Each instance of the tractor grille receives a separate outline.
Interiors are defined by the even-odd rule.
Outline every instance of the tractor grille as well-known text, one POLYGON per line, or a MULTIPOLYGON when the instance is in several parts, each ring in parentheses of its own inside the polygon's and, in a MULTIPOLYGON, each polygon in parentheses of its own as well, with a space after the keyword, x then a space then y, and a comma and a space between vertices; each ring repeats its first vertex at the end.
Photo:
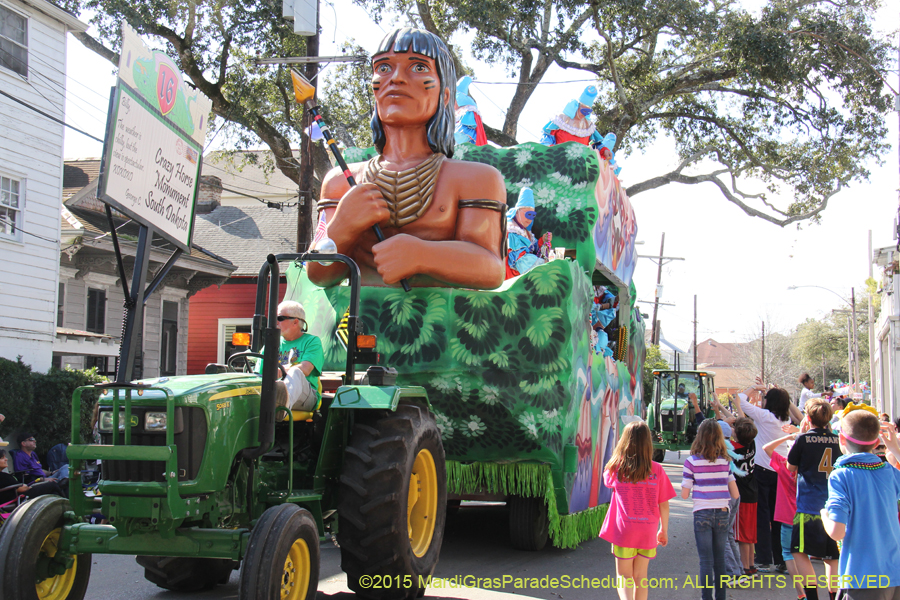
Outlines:
POLYGON ((677 415, 670 414, 674 411, 668 410, 669 414, 665 414, 665 410, 661 416, 662 430, 668 432, 678 432, 683 431, 685 420, 684 410, 679 410, 677 415))
MULTIPOLYGON (((207 434, 206 414, 200 407, 177 407, 175 411, 175 434, 174 439, 178 456, 178 481, 188 481, 196 478, 200 470, 207 434)), ((139 461, 105 460, 102 463, 102 479, 110 481, 149 482, 164 482, 165 461, 139 461)), ((131 444, 135 446, 165 446, 166 437, 165 432, 148 432, 144 430, 144 414, 148 409, 158 413, 158 408, 149 409, 140 407, 133 407, 132 415, 137 417, 138 425, 132 427, 131 444)), ((101 433, 102 444, 112 444, 112 433, 101 433)), ((123 434, 120 430, 120 444, 123 440, 123 434)))

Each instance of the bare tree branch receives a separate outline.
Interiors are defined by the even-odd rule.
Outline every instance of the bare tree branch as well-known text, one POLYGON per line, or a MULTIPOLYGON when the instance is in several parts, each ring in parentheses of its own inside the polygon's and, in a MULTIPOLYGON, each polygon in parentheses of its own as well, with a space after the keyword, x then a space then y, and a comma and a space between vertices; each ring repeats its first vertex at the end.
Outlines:
POLYGON ((742 209, 748 215, 759 218, 779 226, 784 227, 794 222, 806 220, 816 216, 825 210, 830 199, 843 188, 843 183, 839 181, 836 188, 825 195, 813 209, 799 214, 789 214, 776 208, 765 200, 765 194, 746 194, 737 189, 736 175, 731 169, 726 168, 699 175, 684 175, 682 171, 691 164, 711 153, 719 154, 715 148, 704 148, 686 158, 673 170, 668 173, 628 187, 625 193, 631 198, 642 192, 658 188, 671 183, 694 185, 702 183, 712 183, 717 186, 724 197, 742 209), (781 219, 752 207, 743 200, 760 199, 763 204, 784 217, 781 219), (731 179, 731 186, 722 181, 720 175, 729 174, 731 179))

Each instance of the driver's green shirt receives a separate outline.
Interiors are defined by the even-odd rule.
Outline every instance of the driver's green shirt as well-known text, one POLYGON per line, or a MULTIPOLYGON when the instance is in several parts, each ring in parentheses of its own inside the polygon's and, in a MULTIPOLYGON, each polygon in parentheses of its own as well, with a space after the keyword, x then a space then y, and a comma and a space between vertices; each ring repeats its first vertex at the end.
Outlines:
MULTIPOLYGON (((305 332, 297 340, 289 341, 282 338, 280 343, 278 360, 280 364, 287 366, 298 364, 304 361, 310 362, 314 368, 306 378, 318 396, 319 380, 324 363, 324 352, 320 338, 305 332), (296 351, 292 357, 292 349, 296 351)), ((257 369, 257 373, 262 373, 263 363, 260 359, 257 369)))

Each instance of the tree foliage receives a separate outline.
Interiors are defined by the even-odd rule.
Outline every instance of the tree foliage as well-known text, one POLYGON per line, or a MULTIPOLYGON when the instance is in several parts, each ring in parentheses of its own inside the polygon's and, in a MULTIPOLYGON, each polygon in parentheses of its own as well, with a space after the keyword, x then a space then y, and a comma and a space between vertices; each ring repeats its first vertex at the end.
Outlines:
MULTIPOLYGON (((674 140, 680 162, 671 172, 632 184, 627 191, 631 196, 672 183, 716 185, 721 194, 748 214, 781 226, 818 217, 834 193, 869 176, 867 166, 887 151, 885 119, 892 99, 884 84, 891 60, 890 41, 874 33, 873 22, 877 0, 770 0, 752 13, 735 2, 592 0, 588 4, 566 0, 356 0, 375 16, 400 15, 450 41, 459 73, 478 71, 463 63, 463 44, 477 61, 504 66, 518 81, 502 127, 485 126, 491 139, 506 146, 516 143, 518 117, 553 63, 596 80, 600 93, 594 107, 600 132, 615 131, 619 150, 631 152, 648 148, 664 135, 674 140)), ((280 0, 147 0, 65 0, 64 6, 77 12, 90 11, 100 33, 97 41, 84 33, 75 37, 116 63, 121 20, 158 42, 181 67, 192 84, 213 100, 213 111, 232 142, 244 146, 261 142, 272 150, 278 168, 294 181, 300 180, 291 145, 309 148, 301 133, 305 122, 292 97, 287 68, 253 66, 255 56, 302 56, 306 45, 282 17, 280 0)), ((325 97, 336 131, 359 144, 368 141, 363 124, 370 106, 365 67, 337 67, 325 97)), ((319 176, 329 166, 322 147, 315 145, 319 176)), ((562 109, 564 99, 547 108, 548 116, 562 109)))
MULTIPOLYGON (((320 99, 323 117, 331 127, 336 139, 345 145, 366 148, 373 145, 371 129, 371 116, 374 110, 374 103, 371 86, 371 66, 367 63, 355 63, 342 63, 335 69, 327 74, 320 99)), ((351 42, 343 44, 342 51, 346 54, 359 56, 366 54, 365 49, 351 42)))
MULTIPOLYGON (((31 367, 23 363, 20 358, 15 362, 0 358, 0 405, 6 418, 0 426, 0 432, 6 441, 12 440, 12 433, 34 433, 39 443, 38 453, 44 455, 53 445, 71 442, 71 410, 74 390, 79 387, 107 381, 105 377, 97 375, 96 369, 80 370, 50 368, 48 373, 32 372, 31 367)), ((90 443, 92 411, 99 393, 88 389, 82 394, 81 419, 82 442, 90 443)))
MULTIPOLYGON (((873 16, 878 4, 871 0, 770 0, 753 14, 735 2, 593 0, 586 4, 560 0, 520 0, 516 3, 478 0, 356 0, 379 15, 388 10, 407 15, 444 38, 471 36, 473 56, 488 63, 505 65, 517 78, 518 85, 501 130, 486 127, 490 138, 505 145, 515 142, 516 124, 523 108, 551 64, 592 74, 601 92, 594 106, 600 132, 615 131, 619 148, 630 151, 647 149, 663 133, 674 140, 681 163, 670 172, 632 185, 626 190, 631 196, 672 183, 716 185, 724 197, 748 214, 781 226, 817 217, 834 194, 852 182, 868 178, 867 163, 887 151, 885 118, 893 99, 884 86, 891 55, 890 42, 873 32, 873 16), (748 179, 764 182, 765 189, 754 189, 748 179)), ((561 106, 548 109, 548 115, 561 110, 561 106)))
POLYGON ((659 345, 648 344, 646 356, 643 366, 642 379, 642 386, 645 396, 644 405, 649 404, 652 391, 653 391, 653 370, 668 369, 669 365, 668 361, 662 355, 659 345))
MULTIPOLYGON (((821 379, 823 356, 825 369, 826 385, 835 380, 847 382, 851 379, 848 362, 848 337, 852 339, 852 318, 848 304, 836 307, 834 312, 819 320, 808 319, 796 328, 794 353, 796 358, 817 380, 821 379)), ((873 294, 877 302, 873 305, 875 321, 880 310, 880 302, 875 292, 876 282, 870 278, 856 298, 857 328, 857 342, 859 349, 859 376, 861 381, 869 381, 870 369, 868 311, 869 293, 873 294)))
POLYGON ((795 337, 793 331, 787 334, 779 333, 769 333, 773 330, 767 322, 764 344, 760 336, 735 346, 735 361, 740 367, 757 376, 765 372, 764 382, 768 385, 775 385, 788 391, 795 400, 798 398, 801 390, 798 378, 801 373, 806 370, 796 358, 794 353, 795 337))

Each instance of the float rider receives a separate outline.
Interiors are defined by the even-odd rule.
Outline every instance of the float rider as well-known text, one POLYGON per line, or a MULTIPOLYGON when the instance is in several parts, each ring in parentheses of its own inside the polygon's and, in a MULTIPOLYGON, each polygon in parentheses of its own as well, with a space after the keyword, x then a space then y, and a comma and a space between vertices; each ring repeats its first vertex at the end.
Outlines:
POLYGON ((536 214, 533 192, 530 188, 523 188, 520 192, 516 206, 507 212, 507 225, 508 249, 506 270, 508 279, 525 273, 548 260, 552 239, 552 233, 548 232, 538 239, 531 231, 536 214))
POLYGON ((479 147, 487 144, 487 139, 479 109, 476 102, 469 94, 469 88, 473 79, 468 75, 463 77, 458 81, 455 101, 456 107, 455 115, 456 119, 456 126, 455 139, 457 144, 472 143, 479 147))
POLYGON ((596 125, 589 120, 593 104, 597 96, 597 90, 595 86, 589 84, 578 98, 567 103, 562 113, 556 115, 543 127, 542 144, 550 146, 572 141, 597 149, 603 142, 603 137, 596 130, 596 125))

